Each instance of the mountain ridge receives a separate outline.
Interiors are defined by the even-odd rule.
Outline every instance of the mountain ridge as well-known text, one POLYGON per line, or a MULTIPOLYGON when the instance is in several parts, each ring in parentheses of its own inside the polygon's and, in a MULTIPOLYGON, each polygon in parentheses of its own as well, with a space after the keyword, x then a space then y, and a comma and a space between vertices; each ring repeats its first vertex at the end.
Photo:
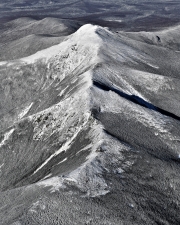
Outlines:
MULTIPOLYGON (((167 48, 162 48, 157 55, 153 53, 157 46, 137 42, 130 38, 102 27, 88 24, 83 26, 76 32, 68 37, 60 44, 39 52, 31 56, 16 60, 1 63, 1 81, 4 86, 0 88, 2 97, 1 108, 1 125, 2 129, 0 142, 1 176, 1 193, 13 194, 20 193, 19 199, 25 198, 25 203, 28 207, 27 214, 21 217, 22 223, 33 218, 37 211, 43 213, 50 205, 47 199, 49 195, 60 200, 60 204, 67 198, 69 203, 79 201, 86 211, 86 205, 92 205, 108 215, 113 211, 117 216, 117 220, 111 215, 107 223, 118 224, 126 222, 129 211, 135 219, 129 218, 127 224, 131 221, 135 224, 154 224, 155 218, 159 222, 178 224, 179 218, 175 216, 178 207, 179 193, 179 182, 177 178, 179 173, 180 148, 180 131, 179 120, 157 111, 155 106, 172 113, 179 115, 178 107, 172 107, 179 99, 179 78, 177 73, 172 76, 168 72, 164 73, 164 65, 172 72, 180 67, 179 63, 175 62, 170 68, 168 63, 164 62, 164 56, 168 57, 172 54, 172 59, 178 58, 178 53, 169 54, 167 48), (28 190, 37 196, 36 200, 29 200, 28 190), (172 202, 172 208, 168 211, 168 205, 172 202), (166 104, 162 104, 161 99, 165 99, 166 104), (131 101, 133 96, 137 102, 131 101), (84 203, 84 199, 88 199, 88 203, 84 203), (170 99, 166 103, 166 97, 170 99), (147 205, 146 201, 152 203, 147 205), (99 205, 100 200, 103 204, 99 205)), ((53 199, 54 203, 52 207, 60 207, 63 212, 63 206, 59 206, 57 200, 53 199)), ((62 221, 69 221, 64 215, 62 221)))

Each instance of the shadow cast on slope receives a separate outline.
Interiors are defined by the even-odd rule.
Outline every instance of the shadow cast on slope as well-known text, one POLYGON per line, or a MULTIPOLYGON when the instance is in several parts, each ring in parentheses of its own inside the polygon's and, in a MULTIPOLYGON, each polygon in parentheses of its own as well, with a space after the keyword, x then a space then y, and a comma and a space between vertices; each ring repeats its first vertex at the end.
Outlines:
POLYGON ((120 96, 134 103, 144 107, 155 111, 161 113, 161 114, 172 118, 180 121, 180 117, 172 113, 158 107, 146 101, 138 96, 134 95, 129 95, 121 91, 115 87, 110 86, 108 85, 95 80, 93 80, 93 85, 94 85, 99 88, 105 91, 112 91, 119 95, 120 96))

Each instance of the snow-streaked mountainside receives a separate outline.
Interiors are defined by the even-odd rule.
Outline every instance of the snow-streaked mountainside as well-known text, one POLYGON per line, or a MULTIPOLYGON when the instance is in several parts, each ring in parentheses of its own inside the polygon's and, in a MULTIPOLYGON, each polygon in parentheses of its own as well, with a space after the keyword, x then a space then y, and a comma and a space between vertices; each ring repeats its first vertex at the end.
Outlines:
POLYGON ((46 18, 39 20, 34 19, 29 17, 17 18, 19 19, 12 20, 4 24, 2 27, 0 25, 0 61, 7 60, 12 60, 33 54, 38 51, 42 50, 56 44, 59 44, 68 35, 75 32, 80 26, 77 22, 70 20, 66 20, 54 18, 46 18))
POLYGON ((0 138, 0 216, 2 225, 48 224, 112 224, 116 225, 125 224, 180 224, 180 218, 178 214, 180 198, 179 192, 180 132, 180 74, 180 50, 174 51, 175 46, 179 46, 179 27, 157 32, 113 32, 106 28, 86 24, 70 35, 65 38, 58 44, 27 57, 10 61, 0 61, 0 125, 1 129, 0 138))

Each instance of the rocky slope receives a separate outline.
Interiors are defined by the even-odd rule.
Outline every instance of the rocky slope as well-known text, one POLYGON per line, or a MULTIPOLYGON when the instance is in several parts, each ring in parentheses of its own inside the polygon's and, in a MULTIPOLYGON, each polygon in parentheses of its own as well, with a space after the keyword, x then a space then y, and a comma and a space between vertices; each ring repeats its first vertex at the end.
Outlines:
MULTIPOLYGON (((168 30, 158 33, 143 33, 143 37, 138 33, 112 32, 106 28, 86 24, 59 44, 30 56, 17 60, 0 62, 0 73, 1 84, 0 120, 1 132, 0 141, 0 171, 1 181, 0 185, 1 211, 1 224, 89 224, 179 224, 180 218, 177 212, 179 208, 179 175, 180 145, 179 102, 180 86, 179 73, 180 65, 179 60, 180 52, 164 44, 159 46, 158 41, 163 39, 162 34, 170 35, 168 30)), ((177 32, 175 32, 173 40, 176 40, 177 32)))

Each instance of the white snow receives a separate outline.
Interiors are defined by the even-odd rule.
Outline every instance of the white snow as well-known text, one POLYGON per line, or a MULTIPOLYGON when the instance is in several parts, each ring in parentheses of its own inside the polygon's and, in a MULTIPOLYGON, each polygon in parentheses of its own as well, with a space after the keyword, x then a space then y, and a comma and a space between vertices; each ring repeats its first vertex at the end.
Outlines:
POLYGON ((52 192, 53 192, 57 191, 64 186, 63 183, 63 181, 61 177, 56 177, 58 176, 54 177, 41 181, 36 184, 39 186, 43 186, 47 187, 51 186, 53 187, 49 190, 52 192))
POLYGON ((45 161, 40 167, 35 170, 33 174, 37 173, 40 169, 41 169, 53 158, 61 153, 61 152, 66 151, 67 151, 67 150, 70 146, 73 141, 77 136, 82 129, 86 124, 88 121, 90 115, 88 112, 86 115, 86 118, 83 125, 82 123, 82 126, 79 126, 77 130, 71 138, 67 141, 65 143, 60 149, 53 154, 47 159, 45 161))
MULTIPOLYGON (((87 128, 90 128, 87 139, 88 137, 92 143, 81 149, 77 149, 76 155, 85 150, 91 149, 91 153, 86 158, 83 164, 82 164, 64 178, 62 177, 55 177, 49 178, 53 172, 44 177, 37 185, 52 186, 51 191, 55 191, 62 187, 68 183, 76 184, 82 191, 86 191, 89 196, 105 195, 109 192, 106 182, 102 175, 103 168, 102 165, 104 162, 102 157, 97 160, 99 156, 106 153, 98 151, 101 146, 106 143, 106 148, 112 156, 111 160, 115 165, 118 164, 117 159, 122 161, 122 166, 118 165, 113 171, 117 173, 125 173, 126 168, 132 167, 135 161, 134 159, 127 159, 123 156, 122 149, 128 151, 128 147, 123 146, 121 143, 110 138, 104 133, 102 125, 91 116, 90 107, 95 105, 100 106, 101 111, 120 114, 127 119, 131 118, 138 121, 144 125, 153 128, 155 135, 171 135, 166 125, 166 119, 161 115, 153 111, 127 101, 114 92, 110 91, 106 92, 93 86, 92 80, 97 74, 93 74, 93 70, 99 62, 116 62, 120 65, 125 62, 136 63, 137 59, 153 67, 159 68, 151 62, 153 61, 143 53, 123 43, 119 37, 106 29, 94 26, 88 24, 83 26, 76 32, 60 44, 39 52, 31 56, 22 59, 21 62, 29 63, 33 63, 37 60, 43 58, 48 64, 48 69, 54 68, 53 78, 59 78, 59 82, 56 86, 59 96, 63 96, 59 103, 28 117, 32 121, 34 128, 34 132, 33 136, 34 140, 40 140, 44 141, 49 138, 55 133, 58 137, 58 141, 63 144, 33 172, 34 175, 43 168, 55 157, 64 151, 68 150, 74 142, 79 134, 87 128), (61 82, 65 77, 70 84, 67 89, 60 86, 61 82), (46 116, 50 114, 50 119, 42 120, 39 124, 38 119, 46 116), (70 94, 76 87, 75 94, 70 94), (66 96, 63 95, 66 90, 66 96)), ((129 69, 132 74, 131 76, 120 76, 117 66, 118 70, 105 69, 100 71, 98 75, 100 80, 110 77, 119 82, 124 87, 127 94, 132 94, 140 97, 145 100, 144 96, 135 88, 137 83, 148 90, 159 91, 162 85, 168 89, 167 80, 162 76, 129 69), (155 79, 159 82, 154 83, 155 79)), ((23 118, 29 111, 34 103, 30 103, 18 116, 19 119, 23 118)), ((0 145, 1 147, 14 131, 13 129, 9 133, 5 134, 4 139, 0 145)), ((65 158, 56 165, 58 165, 69 160, 65 158)), ((113 83, 114 88, 119 89, 118 85, 113 83)))
MULTIPOLYGON (((124 172, 125 171, 121 168, 118 168, 114 171, 119 174, 120 174, 124 172)), ((131 164, 133 163, 129 164, 127 165, 133 165, 131 164)))
POLYGON ((111 91, 107 92, 102 91, 94 87, 93 91, 95 96, 97 96, 93 98, 98 102, 101 102, 101 107, 103 112, 109 112, 121 114, 126 117, 130 117, 138 120, 146 126, 151 127, 158 131, 159 134, 167 133, 168 131, 166 124, 167 122, 165 117, 160 114, 156 112, 142 107, 138 105, 131 102, 125 100, 117 94, 111 91))
POLYGON ((32 213, 38 213, 37 210, 39 207, 41 210, 45 210, 46 208, 45 204, 41 203, 39 200, 37 201, 36 202, 32 204, 31 208, 28 210, 32 213))
POLYGON ((0 146, 1 148, 4 144, 5 146, 6 141, 7 141, 14 131, 14 128, 12 129, 6 133, 4 135, 4 139, 1 141, 0 146))
POLYGON ((80 49, 80 51, 84 49, 85 47, 86 51, 75 55, 77 56, 80 58, 84 57, 84 54, 88 53, 89 57, 91 57, 93 61, 94 58, 90 55, 94 53, 96 54, 97 53, 96 49, 101 45, 102 41, 96 33, 96 30, 101 28, 100 27, 91 25, 92 24, 86 24, 81 27, 78 31, 68 37, 66 40, 59 44, 40 51, 30 56, 19 59, 21 60, 4 61, 0 62, 0 65, 12 65, 18 63, 32 64, 39 60, 43 60, 47 63, 52 57, 62 55, 65 60, 74 47, 72 46, 77 45, 80 49), (89 53, 87 52, 90 51, 89 53))
POLYGON ((75 154, 77 155, 81 152, 89 149, 92 148, 92 144, 90 144, 86 146, 82 149, 75 154))
POLYGON ((122 20, 120 19, 105 19, 105 21, 107 21, 112 22, 110 21, 115 22, 122 22, 122 20))
POLYGON ((18 119, 22 119, 29 111, 31 108, 33 104, 34 103, 32 103, 23 110, 22 111, 18 116, 18 119))
POLYGON ((128 205, 132 208, 134 208, 134 204, 130 204, 128 205))
POLYGON ((42 179, 40 180, 42 181, 48 178, 53 174, 51 173, 47 175, 42 179))
MULTIPOLYGON (((155 74, 142 71, 130 69, 129 72, 129 78, 134 85, 135 83, 135 85, 139 83, 147 90, 153 92, 151 91, 157 92, 161 90, 162 88, 166 90, 171 90, 170 82, 172 82, 172 79, 164 76, 160 74, 155 74)), ((139 94, 138 96, 140 96, 139 94)))
POLYGON ((58 165, 66 161, 67 161, 68 158, 66 158, 64 159, 57 164, 58 165))
POLYGON ((7 62, 5 61, 1 61, 0 64, 0 66, 2 66, 6 65, 7 62))
POLYGON ((65 92, 68 87, 67 87, 62 90, 61 91, 58 96, 60 96, 61 97, 65 92))
POLYGON ((0 170, 4 165, 4 163, 0 165, 0 170))

